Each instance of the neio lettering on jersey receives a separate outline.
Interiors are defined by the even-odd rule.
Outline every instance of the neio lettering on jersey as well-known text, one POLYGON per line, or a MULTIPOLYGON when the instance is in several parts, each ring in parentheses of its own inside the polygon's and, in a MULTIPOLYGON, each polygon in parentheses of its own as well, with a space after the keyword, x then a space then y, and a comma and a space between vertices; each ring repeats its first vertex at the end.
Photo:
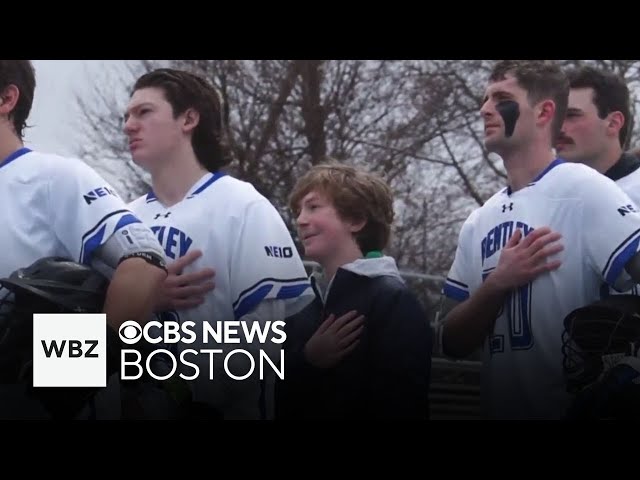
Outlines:
POLYGON ((271 257, 282 258, 291 258, 293 255, 293 251, 291 247, 266 246, 264 246, 267 256, 271 257))
POLYGON ((638 212, 638 210, 632 205, 628 205, 618 208, 618 214, 619 212, 621 216, 624 216, 632 212, 638 212))
POLYGON ((111 189, 105 186, 106 187, 100 187, 87 193, 83 197, 86 203, 89 204, 101 197, 105 196, 110 195, 118 197, 117 193, 111 189))
POLYGON ((495 227, 488 232, 481 242, 482 262, 484 265, 485 260, 489 258, 498 251, 503 248, 516 229, 521 229, 524 236, 528 235, 533 229, 533 228, 522 222, 507 221, 500 224, 495 227))
POLYGON ((152 226, 151 229, 157 237, 164 250, 167 257, 174 259, 184 256, 188 251, 193 242, 193 240, 185 233, 175 227, 161 226, 152 226))

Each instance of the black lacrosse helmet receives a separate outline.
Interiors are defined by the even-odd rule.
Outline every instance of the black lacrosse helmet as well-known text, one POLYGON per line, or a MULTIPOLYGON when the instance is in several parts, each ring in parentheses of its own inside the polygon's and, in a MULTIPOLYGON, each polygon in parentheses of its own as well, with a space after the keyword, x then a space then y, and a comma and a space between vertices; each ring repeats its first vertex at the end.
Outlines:
POLYGON ((613 295, 573 311, 564 319, 564 328, 562 339, 563 367, 568 393, 577 393, 598 381, 624 357, 637 357, 640 344, 640 297, 635 295, 613 295))
POLYGON ((598 381, 581 390, 575 397, 567 412, 566 420, 629 420, 636 421, 640 420, 640 358, 628 356, 620 360, 600 377, 598 381))
POLYGON ((28 392, 37 397, 55 417, 68 418, 78 410, 95 389, 36 389, 32 386, 33 331, 33 313, 98 313, 102 311, 109 280, 97 271, 88 266, 73 261, 67 258, 54 256, 42 258, 30 265, 15 271, 7 278, 0 279, 0 368, 0 385, 15 385, 26 384, 28 392))
POLYGON ((86 265, 78 263, 63 257, 47 257, 38 260, 28 267, 19 269, 12 273, 9 278, 0 279, 0 285, 13 293, 15 297, 15 304, 20 310, 27 309, 34 313, 45 313, 34 311, 44 308, 47 313, 98 313, 102 311, 109 280, 98 271, 86 265))

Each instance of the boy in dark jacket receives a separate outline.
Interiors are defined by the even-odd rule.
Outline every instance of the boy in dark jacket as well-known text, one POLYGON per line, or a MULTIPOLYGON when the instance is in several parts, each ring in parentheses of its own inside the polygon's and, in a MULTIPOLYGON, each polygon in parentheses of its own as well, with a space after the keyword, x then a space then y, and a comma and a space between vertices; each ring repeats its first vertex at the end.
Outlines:
POLYGON ((392 192, 387 184, 375 175, 340 164, 326 164, 315 167, 296 183, 290 198, 290 206, 296 216, 298 231, 307 257, 323 266, 323 279, 311 278, 316 294, 315 302, 287 321, 286 331, 284 380, 278 384, 276 401, 277 419, 427 419, 429 410, 428 394, 432 351, 432 332, 423 309, 401 278, 394 259, 380 252, 387 246, 394 216, 392 192))

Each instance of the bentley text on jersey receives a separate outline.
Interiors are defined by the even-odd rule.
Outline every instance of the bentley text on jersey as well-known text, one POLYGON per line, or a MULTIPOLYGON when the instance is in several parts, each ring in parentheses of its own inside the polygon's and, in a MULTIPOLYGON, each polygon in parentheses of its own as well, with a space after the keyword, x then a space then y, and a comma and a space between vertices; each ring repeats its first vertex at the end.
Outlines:
POLYGON ((516 230, 520 229, 523 234, 523 238, 531 232, 534 229, 521 221, 508 221, 502 223, 491 229, 489 231, 481 241, 481 248, 482 264, 484 265, 485 260, 489 258, 494 254, 503 248, 516 230))

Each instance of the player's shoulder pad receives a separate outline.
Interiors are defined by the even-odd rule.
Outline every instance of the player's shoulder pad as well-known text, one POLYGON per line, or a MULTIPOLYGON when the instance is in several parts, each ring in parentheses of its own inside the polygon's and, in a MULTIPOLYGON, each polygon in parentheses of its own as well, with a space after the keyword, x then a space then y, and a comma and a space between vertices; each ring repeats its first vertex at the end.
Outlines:
POLYGON ((213 193, 223 194, 226 198, 228 196, 237 201, 245 201, 249 203, 259 198, 266 198, 261 194, 259 193, 252 183, 242 180, 241 180, 229 175, 225 175, 216 181, 215 188, 206 190, 205 192, 209 191, 213 193))
POLYGON ((57 154, 34 152, 37 156, 38 160, 45 169, 49 169, 58 173, 69 173, 93 170, 93 168, 79 158, 71 156, 65 156, 57 154))
POLYGON ((478 214, 484 208, 490 207, 494 204, 502 204, 508 197, 507 191, 507 187, 503 187, 492 195, 491 197, 486 200, 482 206, 475 208, 473 213, 478 214))
MULTIPOLYGON (((584 186, 585 184, 590 185, 606 185, 604 184, 615 185, 614 181, 590 167, 581 163, 569 162, 564 162, 556 168, 558 174, 562 175, 559 182, 560 185, 564 185, 568 190, 573 191, 574 187, 584 186)), ((590 194, 587 189, 582 188, 580 190, 590 194)))
POLYGON ((28 182, 32 182, 40 178, 47 182, 53 178, 57 178, 61 175, 66 176, 71 175, 75 175, 79 168, 78 164, 82 164, 81 160, 56 154, 39 152, 40 151, 31 151, 18 161, 24 167, 20 170, 19 179, 28 182))
POLYGON ((210 194, 214 196, 216 204, 226 204, 228 212, 245 212, 255 206, 260 205, 273 206, 271 202, 262 194, 249 182, 237 179, 227 175, 218 180, 214 189, 209 189, 202 193, 206 193, 210 190, 210 194))
POLYGON ((497 204, 503 203, 506 196, 506 187, 497 192, 488 199, 483 205, 474 207, 465 220, 462 227, 467 227, 475 225, 483 215, 492 214, 491 207, 497 204))

